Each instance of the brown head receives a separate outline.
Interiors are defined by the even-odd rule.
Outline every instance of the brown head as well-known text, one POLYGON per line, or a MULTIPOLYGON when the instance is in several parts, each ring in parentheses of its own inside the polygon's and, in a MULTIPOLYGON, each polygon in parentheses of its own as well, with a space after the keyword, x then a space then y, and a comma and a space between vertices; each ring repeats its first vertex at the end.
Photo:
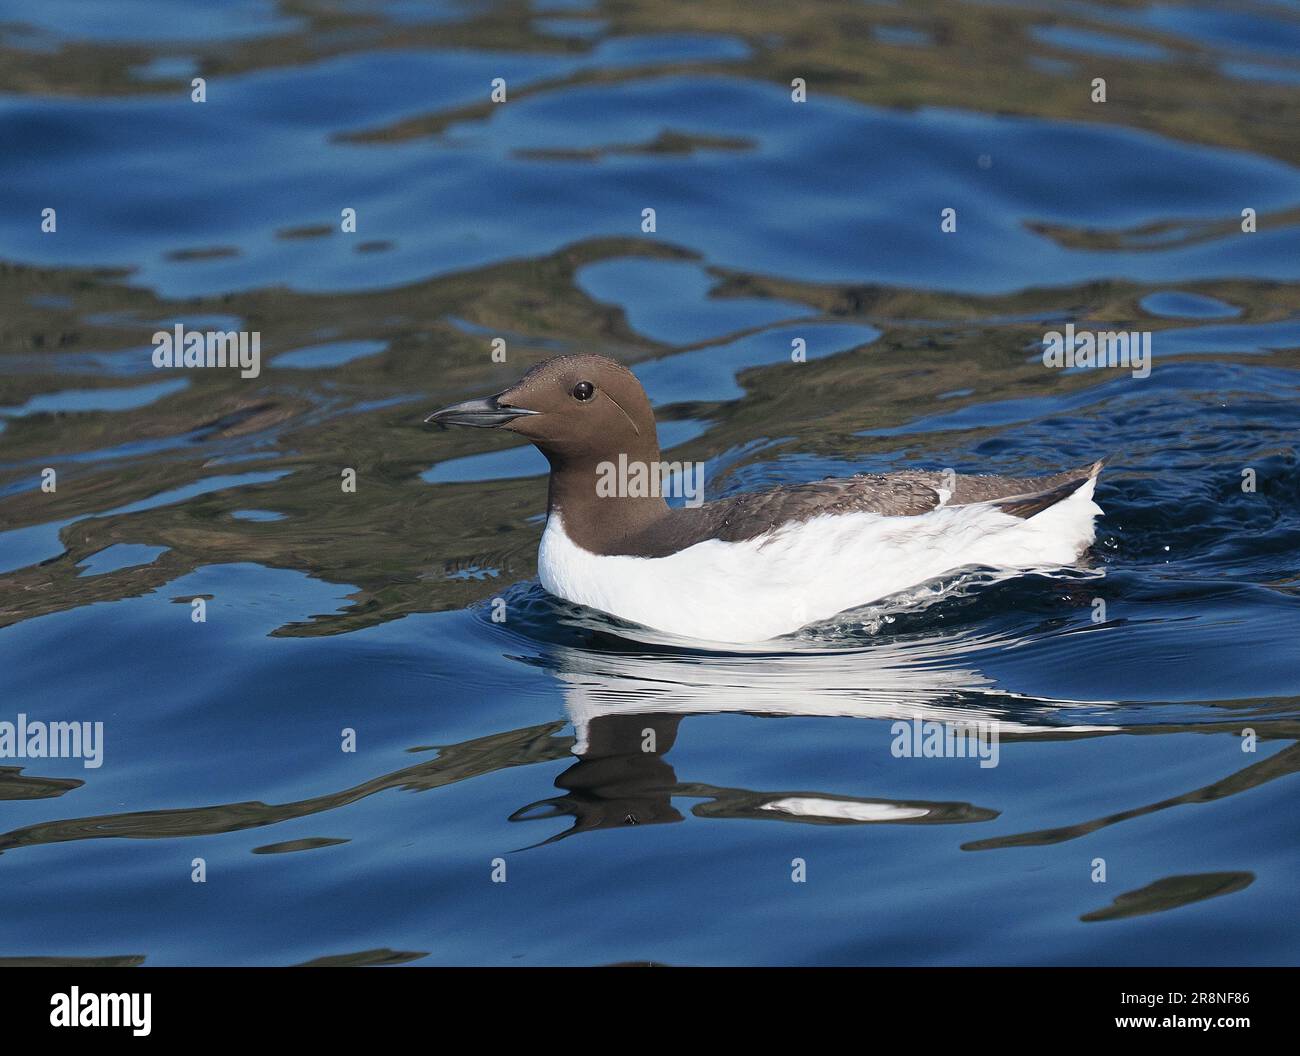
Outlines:
POLYGON ((597 474, 602 463, 617 462, 621 454, 630 462, 658 465, 660 457, 653 411, 639 380, 621 364, 599 355, 573 355, 553 359, 533 367, 515 384, 495 395, 450 406, 427 416, 425 422, 505 429, 527 438, 544 454, 552 466, 550 508, 564 508, 566 525, 577 518, 613 518, 638 523, 667 509, 661 498, 629 499, 633 506, 603 498, 597 506, 597 474))

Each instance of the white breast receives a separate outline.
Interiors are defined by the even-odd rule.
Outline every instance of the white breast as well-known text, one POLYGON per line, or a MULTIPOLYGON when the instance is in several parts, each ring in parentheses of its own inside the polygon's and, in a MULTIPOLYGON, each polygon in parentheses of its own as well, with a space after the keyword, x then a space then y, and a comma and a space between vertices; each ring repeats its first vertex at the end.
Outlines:
POLYGON ((1017 519, 988 504, 942 507, 921 516, 891 517, 867 513, 827 515, 746 542, 705 541, 665 557, 597 556, 571 542, 557 513, 550 516, 538 551, 541 584, 552 594, 654 629, 697 639, 733 643, 765 641, 970 565, 1012 570, 1063 566, 1072 563, 1094 538, 1093 517, 1101 512, 1092 500, 1095 481, 1089 480, 1073 495, 1029 519, 1017 519))

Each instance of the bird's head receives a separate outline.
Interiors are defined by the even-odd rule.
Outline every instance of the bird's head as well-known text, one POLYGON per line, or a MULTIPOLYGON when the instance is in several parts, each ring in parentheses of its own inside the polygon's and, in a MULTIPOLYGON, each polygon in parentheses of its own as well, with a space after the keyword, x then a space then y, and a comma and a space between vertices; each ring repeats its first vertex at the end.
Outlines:
POLYGON ((436 411, 425 419, 426 423, 505 429, 526 437, 548 457, 553 467, 607 460, 620 454, 658 458, 655 418, 649 401, 638 379, 621 364, 599 355, 573 355, 551 359, 532 368, 517 383, 494 395, 462 402, 436 411))

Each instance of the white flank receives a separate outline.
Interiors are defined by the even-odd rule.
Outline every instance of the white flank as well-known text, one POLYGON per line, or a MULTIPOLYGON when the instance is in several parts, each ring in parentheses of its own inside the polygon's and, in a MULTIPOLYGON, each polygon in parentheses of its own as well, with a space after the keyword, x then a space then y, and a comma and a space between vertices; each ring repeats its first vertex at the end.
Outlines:
POLYGON ((1093 518, 1102 512, 1092 500, 1096 480, 1089 480, 1070 496, 1028 519, 1016 518, 989 504, 941 507, 920 516, 894 517, 868 513, 825 515, 742 543, 707 540, 663 558, 595 555, 575 545, 565 533, 559 514, 549 517, 539 550, 539 574, 543 586, 552 594, 633 622, 684 637, 731 643, 763 642, 968 566, 1018 570, 1069 566, 1094 539, 1093 518))

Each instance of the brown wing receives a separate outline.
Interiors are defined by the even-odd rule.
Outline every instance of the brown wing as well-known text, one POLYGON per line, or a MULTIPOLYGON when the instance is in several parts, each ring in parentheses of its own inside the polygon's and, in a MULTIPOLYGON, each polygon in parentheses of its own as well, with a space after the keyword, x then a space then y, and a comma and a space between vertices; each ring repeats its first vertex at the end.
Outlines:
POLYGON ((757 537, 788 523, 799 523, 821 515, 868 512, 891 516, 916 516, 940 506, 940 494, 924 474, 899 474, 873 475, 861 474, 845 478, 828 478, 821 481, 778 487, 764 492, 738 495, 706 506, 711 514, 716 536, 728 542, 757 537))

